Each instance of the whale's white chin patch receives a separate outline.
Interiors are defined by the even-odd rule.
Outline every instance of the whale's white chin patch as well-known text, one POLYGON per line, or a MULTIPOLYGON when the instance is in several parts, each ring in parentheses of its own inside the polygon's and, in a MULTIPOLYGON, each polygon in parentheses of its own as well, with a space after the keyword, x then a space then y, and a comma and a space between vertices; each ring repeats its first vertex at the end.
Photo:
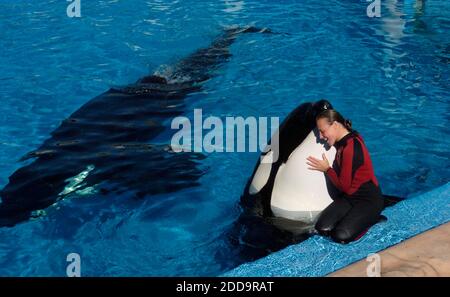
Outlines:
POLYGON ((286 163, 280 166, 276 175, 272 192, 271 201, 271 209, 275 216, 305 222, 314 222, 321 211, 329 205, 332 201, 327 189, 325 175, 321 172, 308 169, 307 160, 308 155, 322 160, 322 154, 325 154, 330 163, 333 163, 336 151, 333 146, 327 151, 323 144, 319 143, 313 131, 311 131, 305 139, 290 155, 286 163))

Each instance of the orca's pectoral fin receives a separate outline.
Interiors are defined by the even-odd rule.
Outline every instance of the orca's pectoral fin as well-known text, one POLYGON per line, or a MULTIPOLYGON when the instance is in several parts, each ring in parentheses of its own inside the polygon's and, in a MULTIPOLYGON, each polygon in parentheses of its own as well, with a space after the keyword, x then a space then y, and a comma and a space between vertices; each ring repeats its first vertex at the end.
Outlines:
POLYGON ((384 203, 384 208, 392 206, 399 202, 403 201, 405 198, 400 197, 396 196, 387 195, 383 195, 384 203))

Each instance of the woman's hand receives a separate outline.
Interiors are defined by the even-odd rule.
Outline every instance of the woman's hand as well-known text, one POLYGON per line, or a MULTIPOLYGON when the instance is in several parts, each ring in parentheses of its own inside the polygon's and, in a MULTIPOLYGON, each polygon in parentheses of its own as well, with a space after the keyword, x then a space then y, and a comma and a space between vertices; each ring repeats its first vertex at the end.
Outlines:
POLYGON ((324 159, 320 160, 310 156, 306 159, 310 162, 307 162, 307 164, 312 167, 310 167, 307 169, 315 170, 323 172, 326 172, 330 167, 329 162, 326 157, 324 153, 323 152, 322 157, 324 159))

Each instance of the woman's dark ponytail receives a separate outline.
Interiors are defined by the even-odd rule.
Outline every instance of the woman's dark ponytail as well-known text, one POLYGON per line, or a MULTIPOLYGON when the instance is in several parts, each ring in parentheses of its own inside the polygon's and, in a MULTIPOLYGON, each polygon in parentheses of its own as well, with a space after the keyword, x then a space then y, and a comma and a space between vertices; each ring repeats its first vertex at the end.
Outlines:
POLYGON ((351 120, 347 119, 345 119, 344 124, 344 125, 347 129, 347 130, 351 131, 353 130, 352 128, 352 124, 351 120))

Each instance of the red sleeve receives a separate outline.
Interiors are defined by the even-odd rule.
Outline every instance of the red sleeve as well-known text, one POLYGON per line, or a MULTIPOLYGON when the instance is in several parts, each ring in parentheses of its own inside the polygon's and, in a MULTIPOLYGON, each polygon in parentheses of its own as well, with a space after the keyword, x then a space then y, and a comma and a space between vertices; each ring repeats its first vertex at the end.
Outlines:
POLYGON ((326 173, 329 177, 334 185, 340 190, 346 193, 350 192, 352 181, 352 166, 354 151, 354 140, 350 139, 344 148, 342 153, 341 162, 341 166, 340 175, 338 176, 335 170, 331 166, 326 173))

